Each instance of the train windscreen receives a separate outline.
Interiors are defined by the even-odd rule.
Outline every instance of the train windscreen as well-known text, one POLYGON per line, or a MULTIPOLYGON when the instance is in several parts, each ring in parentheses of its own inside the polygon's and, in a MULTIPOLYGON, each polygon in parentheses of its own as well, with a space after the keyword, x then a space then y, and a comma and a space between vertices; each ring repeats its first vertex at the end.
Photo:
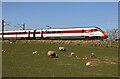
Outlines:
POLYGON ((103 32, 104 34, 104 31, 97 27, 95 28, 97 28, 103 32))

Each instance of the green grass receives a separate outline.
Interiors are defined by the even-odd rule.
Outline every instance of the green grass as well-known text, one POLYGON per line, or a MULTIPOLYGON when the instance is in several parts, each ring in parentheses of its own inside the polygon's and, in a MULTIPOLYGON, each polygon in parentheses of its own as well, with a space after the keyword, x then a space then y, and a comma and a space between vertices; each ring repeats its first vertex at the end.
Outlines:
POLYGON ((118 76, 118 49, 112 48, 102 48, 88 47, 84 47, 77 45, 66 44, 60 43, 51 43, 53 44, 46 42, 39 42, 33 41, 35 42, 29 42, 26 44, 23 42, 19 41, 14 44, 9 44, 8 42, 4 43, 3 44, 2 49, 7 51, 2 53, 2 71, 3 77, 113 77, 118 76), (46 55, 49 50, 54 51, 58 54, 58 58, 52 58, 46 55), (66 51, 59 51, 58 48, 60 46, 64 46, 66 49, 66 51), (96 54, 97 58, 90 58, 90 56, 93 51, 96 54), (92 66, 88 66, 84 65, 89 61, 93 62, 92 63, 92 66), (40 55, 32 55, 33 50, 34 51, 37 50, 39 54, 40 55), (75 53, 75 56, 70 56, 71 51, 75 53), (86 57, 88 58, 86 59, 82 59, 86 57), (79 57, 76 57, 77 56, 79 57))

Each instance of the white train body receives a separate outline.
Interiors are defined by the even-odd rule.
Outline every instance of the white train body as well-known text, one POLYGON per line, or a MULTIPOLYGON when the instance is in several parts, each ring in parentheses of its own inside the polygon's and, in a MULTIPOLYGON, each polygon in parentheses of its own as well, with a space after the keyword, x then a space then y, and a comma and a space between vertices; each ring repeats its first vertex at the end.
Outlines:
MULTIPOLYGON (((104 34, 102 32, 98 31, 93 32, 89 32, 92 28, 71 28, 67 29, 49 29, 45 31, 52 32, 57 31, 61 31, 61 33, 56 33, 44 34, 44 37, 72 37, 70 36, 75 37, 88 36, 90 37, 95 36, 103 36, 104 34), (85 32, 83 34, 82 31, 83 29, 88 31, 85 32)), ((94 29, 95 28, 93 28, 93 29, 94 29)))
MULTIPOLYGON (((93 38, 91 39, 95 38, 98 39, 102 38, 106 38, 108 37, 107 34, 97 27, 81 27, 79 28, 68 28, 54 29, 50 29, 34 30, 27 30, 11 31, 4 31, 4 39, 16 38, 17 39, 24 39, 22 38, 27 39, 37 39, 35 38, 44 39, 82 39, 80 38, 84 39, 93 38)), ((2 33, 0 33, 0 37, 2 38, 2 33)))

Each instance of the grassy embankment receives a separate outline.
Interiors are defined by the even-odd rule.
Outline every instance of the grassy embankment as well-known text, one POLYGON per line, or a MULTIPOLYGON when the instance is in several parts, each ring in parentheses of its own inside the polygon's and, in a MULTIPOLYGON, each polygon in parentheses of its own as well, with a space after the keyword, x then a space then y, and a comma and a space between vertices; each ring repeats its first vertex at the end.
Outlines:
MULTIPOLYGON (((92 41, 61 41, 57 40, 49 41, 42 40, 44 41, 39 40, 41 41, 36 40, 38 41, 26 41, 18 41, 13 44, 9 44, 9 42, 3 42, 3 44, 2 49, 6 51, 2 53, 2 58, 3 62, 2 66, 3 71, 2 73, 4 77, 95 77, 113 77, 118 75, 118 50, 117 48, 112 46, 113 48, 104 47, 104 43, 105 45, 109 45, 110 44, 106 42, 96 41, 98 42, 92 41), (52 50, 54 51, 58 54, 58 58, 52 58, 47 56, 47 51, 50 51, 48 50, 52 50), (64 46, 66 49, 66 51, 59 51, 58 48, 60 46, 64 46), (96 54, 97 58, 90 58, 90 56, 93 51, 96 54), (89 61, 93 62, 92 63, 92 66, 87 67, 85 64, 89 61), (32 52, 36 50, 37 52, 38 50, 39 55, 32 55, 32 52), (71 51, 75 53, 75 56, 70 56, 71 51), (87 60, 86 58, 87 56, 87 60)), ((112 45, 115 45, 116 47, 117 43, 115 41, 114 44, 112 42, 112 45)))

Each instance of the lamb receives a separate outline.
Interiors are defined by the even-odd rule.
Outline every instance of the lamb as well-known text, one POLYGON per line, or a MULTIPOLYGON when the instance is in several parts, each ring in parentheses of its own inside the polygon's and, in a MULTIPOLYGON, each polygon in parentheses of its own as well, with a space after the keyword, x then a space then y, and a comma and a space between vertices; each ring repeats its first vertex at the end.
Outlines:
POLYGON ((65 51, 65 47, 59 47, 60 52, 61 51, 65 51))

